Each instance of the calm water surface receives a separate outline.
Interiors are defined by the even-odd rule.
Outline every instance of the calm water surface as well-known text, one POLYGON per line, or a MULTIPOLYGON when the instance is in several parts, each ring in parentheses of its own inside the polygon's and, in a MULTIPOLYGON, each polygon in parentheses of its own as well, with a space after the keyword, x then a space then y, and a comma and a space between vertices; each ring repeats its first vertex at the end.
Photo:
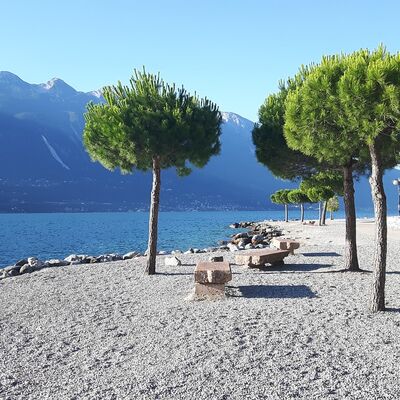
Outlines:
MULTIPOLYGON (((142 212, 132 212, 128 213, 75 213, 31 214, 0 214, 0 268, 12 264, 22 257, 35 256, 41 259, 58 258, 63 258, 72 253, 96 255, 113 252, 122 253, 134 250, 144 252, 147 246, 148 224, 148 213, 142 212)), ((268 219, 282 219, 283 213, 279 211, 226 211, 222 212, 161 212, 159 216, 159 236, 158 249, 169 251, 176 249, 186 250, 190 247, 202 248, 216 245, 219 240, 226 239, 233 231, 229 227, 230 223, 242 221, 258 221, 268 219)), ((316 218, 317 211, 306 211, 306 218, 316 218)), ((291 215, 292 219, 298 217, 298 211, 294 209, 291 215)), ((365 213, 358 216, 371 216, 371 214, 365 213)), ((343 217, 342 213, 337 213, 337 217, 343 217)))

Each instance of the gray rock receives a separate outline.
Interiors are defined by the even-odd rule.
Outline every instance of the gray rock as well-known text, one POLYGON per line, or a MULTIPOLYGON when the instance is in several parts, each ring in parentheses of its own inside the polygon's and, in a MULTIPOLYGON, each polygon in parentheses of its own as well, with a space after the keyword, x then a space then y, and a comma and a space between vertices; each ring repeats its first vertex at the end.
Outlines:
POLYGON ((15 263, 15 266, 17 266, 21 267, 26 264, 28 263, 28 259, 23 259, 19 260, 19 261, 15 263))
POLYGON ((80 261, 80 257, 79 256, 75 254, 72 254, 70 255, 64 259, 66 261, 70 263, 74 261, 80 261))
POLYGON ((162 250, 158 252, 158 255, 164 255, 169 254, 167 253, 169 252, 165 251, 162 250))
POLYGON ((124 260, 133 259, 133 258, 138 256, 140 254, 135 251, 131 252, 129 252, 123 255, 122 258, 124 260))
POLYGON ((175 256, 171 257, 166 257, 165 260, 165 266, 179 266, 181 265, 181 261, 175 256))
POLYGON ((31 265, 27 264, 23 265, 25 266, 20 267, 19 274, 30 273, 32 273, 35 269, 35 267, 31 265))
POLYGON ((245 248, 246 250, 253 249, 253 245, 250 243, 246 245, 245 248))
POLYGON ((19 271, 21 267, 17 266, 13 265, 15 266, 9 266, 3 269, 3 270, 7 277, 15 276, 19 275, 19 271))
POLYGON ((252 244, 255 245, 259 244, 260 243, 264 240, 264 236, 262 235, 254 235, 251 240, 252 244))
POLYGON ((51 259, 46 261, 45 260, 45 265, 46 264, 50 267, 56 267, 69 265, 69 262, 65 261, 66 260, 56 259, 51 259))
POLYGON ((248 238, 248 233, 246 232, 241 232, 243 233, 239 233, 234 235, 234 239, 239 239, 248 238))
POLYGON ((81 261, 79 260, 76 260, 72 261, 68 264, 71 265, 77 265, 81 264, 81 261))
POLYGON ((171 250, 171 255, 180 254, 182 254, 182 251, 180 250, 173 250, 172 252, 171 250))
POLYGON ((112 258, 112 261, 119 261, 123 259, 123 256, 119 254, 115 253, 112 253, 108 255, 112 258))
POLYGON ((232 252, 237 251, 239 250, 238 246, 232 243, 228 243, 226 247, 232 252))
POLYGON ((29 257, 28 260, 28 265, 34 268, 35 269, 39 269, 44 267, 45 266, 44 262, 35 257, 29 257))
POLYGON ((188 249, 185 253, 184 251, 184 254, 193 254, 194 253, 194 249, 192 248, 188 249))
POLYGON ((224 260, 223 261, 223 256, 211 256, 210 258, 209 256, 209 261, 212 262, 223 262, 224 260))
POLYGON ((112 262, 113 260, 113 259, 112 255, 108 254, 104 254, 106 255, 101 255, 97 257, 96 258, 97 262, 112 262))

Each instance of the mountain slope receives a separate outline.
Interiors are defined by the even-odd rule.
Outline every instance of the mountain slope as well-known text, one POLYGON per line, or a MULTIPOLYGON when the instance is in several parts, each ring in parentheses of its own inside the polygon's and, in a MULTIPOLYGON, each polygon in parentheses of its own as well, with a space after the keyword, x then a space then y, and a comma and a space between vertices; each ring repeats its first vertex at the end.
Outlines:
MULTIPOLYGON (((131 175, 121 175, 119 171, 110 172, 97 163, 92 163, 82 144, 82 133, 84 125, 83 113, 88 102, 101 102, 98 92, 83 93, 78 91, 59 79, 53 79, 44 84, 29 84, 10 72, 0 72, 0 212, 21 211, 91 211, 148 209, 151 180, 149 174, 136 172, 131 175)), ((224 122, 221 137, 222 147, 220 155, 212 158, 205 168, 199 170, 195 169, 189 177, 179 178, 173 170, 162 171, 161 207, 165 210, 201 209, 263 209, 276 207, 269 202, 269 194, 280 188, 297 186, 293 183, 284 182, 273 177, 266 168, 257 163, 251 138, 252 122, 233 113, 223 113, 224 122)), ((357 185, 357 201, 359 206, 371 207, 368 185, 365 180, 357 185)), ((386 179, 397 177, 397 171, 390 171, 386 179)), ((396 193, 389 190, 390 205, 396 193)))

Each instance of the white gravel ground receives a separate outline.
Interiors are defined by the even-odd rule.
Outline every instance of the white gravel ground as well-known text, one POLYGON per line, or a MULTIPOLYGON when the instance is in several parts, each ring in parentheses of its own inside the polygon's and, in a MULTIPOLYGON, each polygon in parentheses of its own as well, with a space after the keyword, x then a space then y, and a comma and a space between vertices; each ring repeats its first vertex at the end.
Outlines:
MULTIPOLYGON (((0 399, 253 399, 400 399, 400 264, 400 231, 390 230, 387 284, 387 304, 389 311, 372 315, 367 309, 372 275, 368 273, 339 273, 343 262, 344 222, 329 222, 328 227, 302 226, 298 223, 281 224, 292 238, 300 238, 303 244, 298 255, 288 257, 286 266, 280 269, 250 270, 233 265, 233 279, 227 290, 229 297, 221 301, 187 301, 193 286, 193 272, 195 261, 208 258, 209 254, 185 255, 181 257, 186 266, 163 268, 163 257, 159 257, 158 275, 149 277, 143 274, 145 262, 143 258, 123 262, 55 268, 0 281, 0 399)), ((373 222, 359 222, 359 254, 361 267, 370 269, 373 245, 373 222)), ((232 254, 224 253, 232 262, 232 254)))

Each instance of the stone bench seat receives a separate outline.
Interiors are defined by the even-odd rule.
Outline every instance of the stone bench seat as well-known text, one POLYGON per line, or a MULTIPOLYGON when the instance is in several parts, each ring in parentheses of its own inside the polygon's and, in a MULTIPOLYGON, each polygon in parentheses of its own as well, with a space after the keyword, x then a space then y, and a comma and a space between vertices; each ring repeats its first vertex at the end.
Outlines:
POLYGON ((280 250, 289 250, 290 254, 294 255, 294 250, 299 248, 300 246, 300 242, 293 240, 289 239, 277 238, 273 238, 271 241, 271 245, 276 248, 280 250))
POLYGON ((225 297, 225 283, 226 283, 232 280, 232 274, 229 262, 222 261, 224 262, 199 262, 196 266, 194 274, 195 280, 195 297, 225 297))
POLYGON ((272 266, 279 266, 284 264, 284 258, 288 256, 290 252, 289 250, 267 249, 260 249, 240 253, 235 256, 236 263, 240 265, 246 265, 249 267, 262 267, 269 263, 272 266))

